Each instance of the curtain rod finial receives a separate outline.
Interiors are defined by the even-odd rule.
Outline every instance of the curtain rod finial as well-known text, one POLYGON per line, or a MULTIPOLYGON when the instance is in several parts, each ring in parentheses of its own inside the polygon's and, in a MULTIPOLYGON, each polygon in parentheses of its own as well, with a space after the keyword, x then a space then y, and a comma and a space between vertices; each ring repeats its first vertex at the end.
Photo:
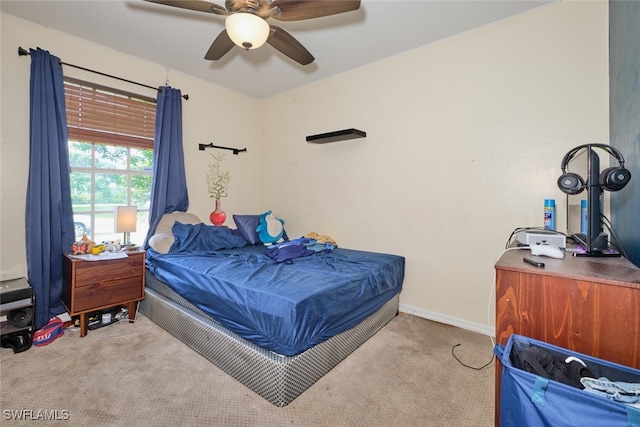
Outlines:
POLYGON ((18 55, 21 56, 29 55, 29 52, 20 46, 18 48, 18 55))

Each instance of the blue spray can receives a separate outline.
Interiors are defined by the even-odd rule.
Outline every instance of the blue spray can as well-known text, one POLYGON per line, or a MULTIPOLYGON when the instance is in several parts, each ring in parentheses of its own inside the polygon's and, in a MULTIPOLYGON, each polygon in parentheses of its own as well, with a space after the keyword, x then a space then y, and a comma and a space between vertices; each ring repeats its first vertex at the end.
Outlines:
POLYGON ((581 207, 580 220, 581 218, 580 227, 580 233, 585 235, 587 234, 588 220, 588 209, 587 211, 588 204, 587 200, 581 200, 581 207))
POLYGON ((555 229, 555 199, 545 199, 544 204, 544 229, 554 231, 555 229))

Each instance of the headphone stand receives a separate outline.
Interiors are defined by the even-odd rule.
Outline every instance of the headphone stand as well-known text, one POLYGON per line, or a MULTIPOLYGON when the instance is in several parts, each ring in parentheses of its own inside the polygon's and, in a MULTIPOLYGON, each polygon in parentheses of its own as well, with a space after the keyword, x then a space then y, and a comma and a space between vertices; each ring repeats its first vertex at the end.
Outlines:
MULTIPOLYGON (((583 253, 574 252, 574 256, 579 257, 619 257, 622 255, 619 253, 613 253, 605 252, 602 250, 593 250, 593 249, 583 253)), ((588 246, 586 242, 588 241, 586 235, 582 233, 575 233, 569 237, 575 241, 578 244, 584 245, 585 247, 588 246)), ((608 247, 608 236, 602 232, 594 241, 600 240, 604 240, 604 244, 608 247)), ((603 244, 603 242, 596 242, 596 247, 597 247, 603 244)))
POLYGON ((574 256, 579 257, 590 257, 595 258, 614 257, 621 257, 621 253, 614 253, 594 252, 587 252, 585 253, 575 253, 574 256))
MULTIPOLYGON (((574 148, 565 155, 561 164, 562 174, 558 179, 558 188, 568 195, 577 195, 586 189, 588 193, 586 233, 574 234, 573 237, 576 242, 585 246, 586 253, 576 253, 575 256, 600 257, 620 257, 620 253, 609 253, 609 240, 607 234, 603 234, 602 206, 604 190, 611 191, 618 191, 625 187, 631 178, 631 174, 624 166, 624 159, 621 153, 612 146, 601 144, 585 144, 574 148), (586 150, 587 158, 588 179, 584 180, 581 176, 575 173, 570 173, 567 169, 571 160, 582 150, 586 150), (599 148, 618 160, 618 167, 608 167, 600 173, 600 158, 593 148, 599 148)), ((569 223, 569 200, 567 195, 567 226, 569 223)))
MULTIPOLYGON (((586 233, 575 233, 573 236, 574 241, 584 247, 585 253, 576 253, 576 255, 583 256, 599 257, 605 255, 605 250, 608 249, 609 244, 607 235, 603 233, 603 224, 601 218, 603 191, 598 182, 599 177, 600 163, 598 154, 589 146, 586 147, 588 173, 586 182, 576 174, 581 185, 580 193, 584 188, 587 192, 587 220, 586 233)), ((567 168, 568 164, 563 162, 563 168, 567 168)))

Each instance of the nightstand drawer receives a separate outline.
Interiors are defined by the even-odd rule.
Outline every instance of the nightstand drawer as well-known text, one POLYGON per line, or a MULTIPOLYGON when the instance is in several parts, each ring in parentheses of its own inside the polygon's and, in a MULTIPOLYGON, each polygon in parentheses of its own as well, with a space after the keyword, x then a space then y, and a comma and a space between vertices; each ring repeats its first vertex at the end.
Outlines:
POLYGON ((126 301, 143 299, 143 295, 144 291, 141 285, 143 279, 139 276, 134 278, 127 278, 80 285, 76 288, 73 298, 73 312, 80 312, 88 310, 92 310, 98 307, 105 307, 120 304, 126 301))
POLYGON ((130 257, 125 259, 110 260, 97 262, 85 262, 77 264, 75 270, 75 281, 78 288, 120 280, 129 278, 142 276, 143 270, 140 261, 138 257, 130 257))

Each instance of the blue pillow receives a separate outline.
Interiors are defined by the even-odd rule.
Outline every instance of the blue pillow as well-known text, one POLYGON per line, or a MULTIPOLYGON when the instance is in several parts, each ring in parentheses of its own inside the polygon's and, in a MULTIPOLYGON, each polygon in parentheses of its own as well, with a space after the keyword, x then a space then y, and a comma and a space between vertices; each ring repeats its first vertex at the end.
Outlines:
POLYGON ((260 224, 260 215, 233 215, 233 219, 235 223, 239 233, 248 243, 254 245, 261 242, 258 233, 256 229, 260 224))

